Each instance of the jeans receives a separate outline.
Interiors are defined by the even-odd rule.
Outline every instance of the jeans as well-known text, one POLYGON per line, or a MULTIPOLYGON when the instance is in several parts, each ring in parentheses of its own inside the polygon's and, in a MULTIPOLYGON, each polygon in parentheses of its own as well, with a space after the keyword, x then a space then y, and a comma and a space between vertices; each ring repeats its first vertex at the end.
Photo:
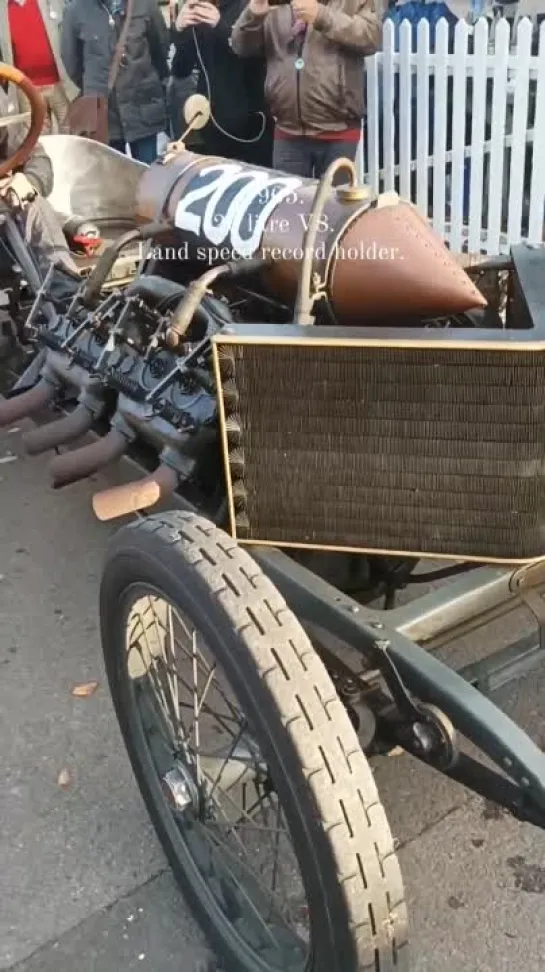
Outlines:
MULTIPOLYGON (((357 153, 358 143, 351 141, 330 141, 303 137, 298 138, 276 138, 274 142, 273 157, 273 168, 289 174, 309 178, 321 178, 331 163, 338 158, 347 158, 354 162, 357 153)), ((341 182, 347 177, 341 172, 339 178, 341 182)))
MULTIPOLYGON (((153 164, 157 158, 157 135, 151 135, 136 140, 129 143, 131 154, 133 158, 148 165, 153 164)), ((111 140, 110 147, 124 154, 126 153, 126 143, 122 140, 111 140)))

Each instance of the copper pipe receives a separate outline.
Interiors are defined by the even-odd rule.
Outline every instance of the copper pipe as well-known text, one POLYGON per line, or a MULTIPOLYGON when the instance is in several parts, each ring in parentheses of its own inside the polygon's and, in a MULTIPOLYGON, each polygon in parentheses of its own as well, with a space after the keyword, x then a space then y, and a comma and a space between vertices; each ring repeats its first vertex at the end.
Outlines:
POLYGON ((198 278, 192 281, 180 303, 175 310, 166 336, 169 347, 175 349, 183 340, 195 313, 211 284, 220 277, 230 274, 232 268, 228 263, 209 269, 198 278))
POLYGON ((128 440, 118 429, 111 429, 107 435, 88 445, 81 448, 55 457, 50 464, 50 471, 53 481, 54 488, 59 488, 82 480, 92 475, 111 462, 120 458, 124 453, 128 445, 128 440))
POLYGON ((37 384, 30 389, 18 395, 0 402, 0 428, 21 420, 35 413, 52 401, 55 396, 57 389, 52 383, 41 378, 37 384))
POLYGON ((175 310, 166 336, 169 347, 175 349, 183 340, 195 313, 200 305, 211 284, 223 276, 228 276, 231 280, 249 275, 265 268, 270 260, 259 257, 248 259, 238 260, 210 268, 190 284, 184 296, 175 310))
POLYGON ((27 453, 31 455, 39 455, 51 449, 75 440, 89 431, 93 423, 93 413, 84 404, 79 404, 70 414, 40 427, 31 430, 22 436, 22 441, 27 453))
POLYGON ((120 236, 102 253, 86 281, 81 294, 81 302, 89 308, 98 297, 122 250, 133 242, 142 242, 163 237, 172 233, 172 228, 162 222, 153 222, 126 232, 120 236))
POLYGON ((357 172, 354 164, 351 160, 344 158, 338 158, 332 162, 322 177, 317 188, 303 242, 303 259, 294 312, 294 324, 303 326, 312 325, 314 321, 312 291, 312 274, 317 236, 325 205, 332 188, 334 179, 338 172, 345 170, 350 177, 351 185, 354 189, 357 185, 357 172))
POLYGON ((107 521, 152 507, 172 494, 178 485, 178 475, 172 467, 162 464, 155 472, 137 482, 133 482, 99 492, 94 495, 92 501, 94 513, 100 521, 107 521))

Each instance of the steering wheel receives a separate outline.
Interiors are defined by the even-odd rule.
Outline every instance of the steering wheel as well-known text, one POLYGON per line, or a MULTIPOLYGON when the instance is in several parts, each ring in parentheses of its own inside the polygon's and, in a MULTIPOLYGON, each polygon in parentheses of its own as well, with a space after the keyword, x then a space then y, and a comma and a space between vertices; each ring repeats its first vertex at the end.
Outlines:
MULTIPOLYGON (((0 62, 0 83, 9 82, 22 90, 30 103, 30 124, 28 132, 24 140, 20 146, 10 158, 0 163, 0 179, 25 163, 31 154, 41 134, 46 112, 45 102, 40 92, 23 73, 16 68, 0 62)), ((7 115, 0 119, 0 129, 24 121, 21 115, 13 116, 7 115)))

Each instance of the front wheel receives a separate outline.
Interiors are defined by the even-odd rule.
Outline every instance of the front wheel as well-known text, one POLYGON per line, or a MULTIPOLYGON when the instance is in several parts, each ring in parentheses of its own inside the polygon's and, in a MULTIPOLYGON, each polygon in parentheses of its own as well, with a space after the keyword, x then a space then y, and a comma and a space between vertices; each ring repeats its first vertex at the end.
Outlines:
POLYGON ((249 554, 209 521, 190 514, 175 512, 155 515, 121 529, 112 541, 101 585, 101 634, 110 689, 131 762, 153 824, 179 883, 227 972, 406 972, 408 963, 406 944, 407 924, 401 877, 391 835, 370 768, 326 670, 296 618, 249 554))

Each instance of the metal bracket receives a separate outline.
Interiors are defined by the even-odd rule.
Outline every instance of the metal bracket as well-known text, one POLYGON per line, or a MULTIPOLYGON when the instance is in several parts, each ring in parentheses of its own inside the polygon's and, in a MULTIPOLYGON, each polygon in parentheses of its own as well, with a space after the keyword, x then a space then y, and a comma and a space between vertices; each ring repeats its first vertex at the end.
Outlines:
MULTIPOLYGON (((545 826, 545 755, 526 733, 491 701, 461 676, 419 645, 378 619, 377 613, 364 608, 279 551, 251 548, 251 552, 300 618, 309 619, 371 665, 378 660, 377 641, 389 641, 387 652, 406 691, 419 702, 434 706, 447 716, 455 730, 471 742, 505 774, 511 778, 509 797, 505 800, 513 812, 521 813, 520 796, 524 794, 524 812, 529 820, 533 810, 540 826, 545 826)), ((528 578, 540 584, 545 564, 545 559, 538 570, 535 566, 528 578)), ((476 782, 483 770, 476 768, 470 786, 478 792, 476 782)), ((457 764, 441 771, 453 776, 461 771, 457 764)))
POLYGON ((541 558, 522 566, 513 573, 510 579, 510 589, 516 593, 533 614, 540 627, 545 627, 545 558, 541 558))

